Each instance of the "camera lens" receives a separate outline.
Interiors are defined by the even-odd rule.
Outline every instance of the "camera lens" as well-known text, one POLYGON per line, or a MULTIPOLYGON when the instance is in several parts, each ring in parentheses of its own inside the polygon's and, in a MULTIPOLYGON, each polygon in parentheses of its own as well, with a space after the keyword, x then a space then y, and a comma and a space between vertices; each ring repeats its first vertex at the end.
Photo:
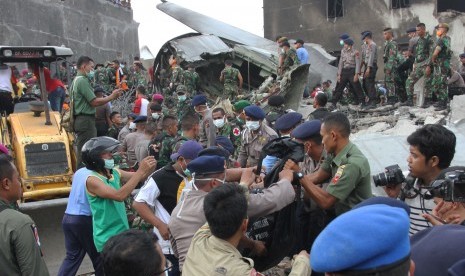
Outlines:
POLYGON ((388 183, 388 181, 386 173, 380 173, 378 174, 373 176, 373 179, 375 186, 386 186, 388 183))

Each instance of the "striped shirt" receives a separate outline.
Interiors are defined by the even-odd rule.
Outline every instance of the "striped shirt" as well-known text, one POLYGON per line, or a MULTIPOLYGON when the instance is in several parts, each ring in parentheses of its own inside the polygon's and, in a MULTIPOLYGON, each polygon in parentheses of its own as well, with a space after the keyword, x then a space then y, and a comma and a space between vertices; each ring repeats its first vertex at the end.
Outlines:
POLYGON ((432 226, 426 219, 422 217, 422 214, 432 213, 432 211, 435 206, 433 199, 425 199, 423 195, 427 190, 426 188, 419 185, 417 180, 414 186, 411 190, 407 191, 407 194, 417 194, 411 198, 405 198, 404 202, 410 207, 410 225, 409 234, 413 235, 419 231, 423 230, 432 226))

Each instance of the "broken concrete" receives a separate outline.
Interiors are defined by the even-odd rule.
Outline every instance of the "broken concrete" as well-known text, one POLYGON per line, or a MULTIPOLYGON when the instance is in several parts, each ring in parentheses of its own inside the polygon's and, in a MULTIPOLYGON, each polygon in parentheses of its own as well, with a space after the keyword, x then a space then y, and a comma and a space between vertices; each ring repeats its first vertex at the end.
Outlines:
POLYGON ((454 97, 450 104, 451 111, 450 116, 449 122, 454 124, 458 124, 460 121, 465 119, 465 95, 462 95, 458 96, 454 96, 454 97))

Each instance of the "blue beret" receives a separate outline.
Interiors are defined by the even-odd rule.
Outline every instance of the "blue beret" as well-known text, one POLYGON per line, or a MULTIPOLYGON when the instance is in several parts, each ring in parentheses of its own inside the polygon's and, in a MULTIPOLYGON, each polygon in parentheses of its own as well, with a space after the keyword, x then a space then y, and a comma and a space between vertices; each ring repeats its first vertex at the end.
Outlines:
POLYGON ((135 120, 134 119, 134 123, 145 122, 147 121, 147 116, 137 116, 135 120))
POLYGON ((415 275, 448 275, 447 270, 459 261, 465 258, 465 251, 462 246, 465 244, 465 227, 462 225, 454 225, 450 225, 434 226, 418 232, 411 237, 411 258, 415 263, 415 275))
POLYGON ((191 103, 192 106, 205 105, 207 102, 207 97, 204 95, 197 95, 193 97, 191 103))
POLYGON ((219 135, 220 136, 216 136, 215 143, 216 141, 216 145, 221 147, 228 151, 231 154, 233 154, 235 150, 234 147, 234 146, 229 138, 225 136, 219 135))
POLYGON ((137 117, 138 116, 134 113, 132 113, 128 114, 128 116, 129 118, 136 119, 137 117))
POLYGON ((414 27, 410 27, 412 28, 407 29, 406 33, 409 33, 416 32, 416 28, 414 27))
POLYGON ((308 121, 298 126, 291 132, 291 136, 297 139, 306 139, 312 136, 316 135, 320 133, 321 125, 321 121, 319 120, 311 120, 313 121, 308 121))
POLYGON ((382 204, 390 206, 404 209, 407 214, 410 215, 410 206, 408 205, 404 202, 400 200, 388 197, 379 196, 377 197, 372 197, 361 202, 354 206, 353 209, 354 209, 366 206, 373 205, 382 204))
POLYGON ((348 39, 344 39, 343 41, 345 44, 352 45, 354 44, 354 41, 350 38, 346 38, 348 39))
POLYGON ((371 31, 367 31, 363 33, 362 34, 361 39, 363 40, 364 39, 368 36, 372 36, 372 35, 371 31))
POLYGON ((188 140, 181 145, 177 151, 177 152, 173 153, 170 157, 173 161, 177 160, 181 156, 189 160, 193 160, 197 157, 199 153, 203 148, 201 144, 194 140, 188 140))
POLYGON ((465 58, 465 53, 463 53, 458 56, 461 58, 465 58))
MULTIPOLYGON (((338 272, 348 270, 356 270, 363 271, 393 264, 407 258, 410 253, 409 226, 409 218, 406 212, 400 208, 391 207, 384 205, 371 205, 351 210, 341 215, 332 221, 320 234, 316 239, 311 249, 311 253, 310 260, 312 269, 318 272, 338 272)), ((429 254, 437 251, 428 251, 429 254)))
POLYGON ((448 273, 449 276, 461 276, 465 275, 465 259, 459 261, 449 268, 448 273))
POLYGON ((244 108, 244 111, 246 115, 254 119, 261 120, 263 120, 264 119, 266 115, 264 111, 259 107, 255 105, 251 105, 244 108))
POLYGON ((339 38, 343 40, 344 40, 350 37, 347 33, 343 33, 345 34, 342 34, 339 38))
POLYGON ((224 159, 229 159, 230 155, 231 155, 229 151, 221 147, 217 146, 211 146, 211 147, 204 149, 201 151, 200 151, 198 156, 220 156, 226 158, 224 159))
POLYGON ((298 125, 301 122, 303 115, 297 112, 291 112, 281 115, 275 122, 275 129, 278 130, 287 130, 293 128, 298 125))
POLYGON ((224 157, 216 156, 207 156, 203 155, 205 156, 200 156, 190 162, 187 166, 191 173, 195 173, 197 175, 203 175, 207 174, 220 173, 225 171, 225 159, 224 157))

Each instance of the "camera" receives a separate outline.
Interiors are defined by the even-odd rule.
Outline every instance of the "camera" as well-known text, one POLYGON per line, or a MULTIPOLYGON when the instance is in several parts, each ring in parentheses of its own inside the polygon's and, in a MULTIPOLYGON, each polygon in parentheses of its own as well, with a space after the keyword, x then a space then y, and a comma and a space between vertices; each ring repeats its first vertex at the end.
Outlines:
POLYGON ((398 164, 394 164, 396 165, 392 165, 385 168, 385 171, 376 175, 373 175, 373 179, 375 186, 394 186, 398 184, 405 182, 405 178, 401 169, 398 164))
POLYGON ((431 199, 435 197, 443 198, 444 201, 453 202, 465 202, 465 171, 461 170, 454 171, 448 172, 445 175, 445 179, 439 180, 434 181, 431 186, 429 190, 425 195, 425 199, 431 199))

